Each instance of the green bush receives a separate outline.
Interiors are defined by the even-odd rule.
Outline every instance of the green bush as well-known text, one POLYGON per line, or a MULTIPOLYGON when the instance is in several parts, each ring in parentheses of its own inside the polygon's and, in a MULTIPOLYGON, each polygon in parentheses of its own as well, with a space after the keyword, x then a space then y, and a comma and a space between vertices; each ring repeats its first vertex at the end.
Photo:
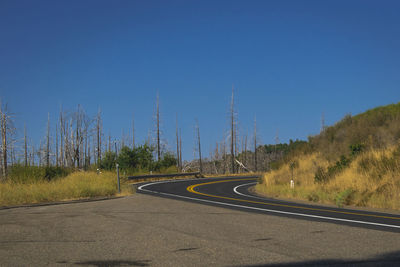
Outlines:
POLYGON ((114 169, 115 168, 116 160, 116 153, 111 151, 106 151, 108 152, 105 152, 102 159, 101 158, 100 167, 101 169, 110 170, 114 169))
POLYGON ((348 205, 352 204, 353 200, 353 198, 355 191, 351 189, 347 189, 347 190, 341 192, 337 194, 336 198, 335 199, 336 205, 339 207, 343 207, 344 205, 348 205))

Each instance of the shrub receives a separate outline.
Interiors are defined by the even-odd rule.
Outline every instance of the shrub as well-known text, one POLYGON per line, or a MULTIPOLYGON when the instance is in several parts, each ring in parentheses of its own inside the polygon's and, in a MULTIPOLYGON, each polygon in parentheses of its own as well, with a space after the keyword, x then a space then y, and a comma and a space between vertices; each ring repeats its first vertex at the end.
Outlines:
POLYGON ((62 177, 69 175, 73 170, 68 168, 60 167, 53 167, 31 166, 23 166, 18 164, 11 166, 9 176, 9 181, 16 183, 32 183, 45 180, 50 181, 62 177))
POLYGON ((328 181, 329 177, 325 170, 321 167, 319 166, 318 165, 317 170, 314 177, 314 182, 317 183, 326 183, 328 181))
POLYGON ((365 146, 361 144, 353 144, 349 146, 351 156, 353 156, 353 157, 359 154, 363 151, 365 146))
POLYGON ((339 207, 343 207, 344 205, 348 205, 352 204, 353 196, 355 192, 355 191, 351 189, 347 189, 347 190, 341 192, 337 194, 336 198, 335 199, 336 205, 339 207))

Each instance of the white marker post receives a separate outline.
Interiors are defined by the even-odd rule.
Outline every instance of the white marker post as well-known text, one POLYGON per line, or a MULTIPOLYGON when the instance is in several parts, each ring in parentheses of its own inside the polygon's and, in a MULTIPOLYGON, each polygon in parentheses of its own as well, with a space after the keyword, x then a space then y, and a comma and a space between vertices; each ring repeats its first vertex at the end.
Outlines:
POLYGON ((294 189, 294 182, 293 178, 290 182, 290 188, 293 189, 294 189))

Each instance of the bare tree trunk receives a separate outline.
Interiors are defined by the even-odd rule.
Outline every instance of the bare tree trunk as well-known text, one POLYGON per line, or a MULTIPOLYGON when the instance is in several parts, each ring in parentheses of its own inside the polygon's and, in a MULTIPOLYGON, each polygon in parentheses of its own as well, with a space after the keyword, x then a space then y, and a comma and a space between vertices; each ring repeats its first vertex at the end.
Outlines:
POLYGON ((201 148, 200 137, 200 133, 198 121, 196 119, 196 124, 197 140, 198 145, 199 161, 199 170, 201 174, 203 172, 202 163, 201 148))
POLYGON ((60 111, 60 164, 63 168, 65 166, 64 163, 64 155, 63 138, 63 132, 65 131, 64 126, 63 119, 62 108, 60 111))
POLYGON ((30 156, 29 163, 30 161, 30 166, 34 166, 35 164, 35 149, 33 145, 32 146, 30 156))
POLYGON ((178 128, 178 124, 177 113, 176 116, 176 145, 177 153, 176 151, 177 155, 177 168, 179 172, 181 170, 180 161, 179 144, 179 137, 178 128))
POLYGON ((179 162, 180 168, 181 170, 183 166, 182 155, 182 142, 181 133, 181 129, 179 129, 179 162))
POLYGON ((90 168, 91 162, 91 139, 90 141, 91 137, 92 136, 87 137, 89 138, 88 143, 88 165, 90 168))
POLYGON ((59 155, 58 140, 58 127, 56 123, 56 135, 55 133, 56 141, 56 147, 55 149, 56 153, 55 157, 56 167, 60 166, 59 165, 59 155))
POLYGON ((109 133, 108 144, 108 152, 111 152, 111 136, 109 133))
POLYGON ((6 179, 7 177, 7 116, 5 112, 2 110, 0 105, 1 119, 1 123, 2 143, 2 163, 3 161, 2 175, 3 179, 6 179))
POLYGON ((235 129, 234 106, 234 93, 233 88, 232 86, 232 91, 231 106, 230 110, 231 124, 231 172, 234 173, 235 173, 235 164, 234 160, 235 156, 235 147, 236 145, 235 138, 236 132, 235 134, 235 129))
POLYGON ((254 169, 256 173, 257 171, 257 129, 256 122, 256 118, 255 116, 254 125, 254 169))
POLYGON ((247 167, 247 132, 245 137, 244 152, 244 158, 243 162, 244 160, 243 164, 247 167))
POLYGON ((156 124, 157 130, 156 128, 157 134, 157 160, 160 161, 161 157, 160 139, 160 122, 159 105, 159 95, 157 91, 156 104, 156 124))
POLYGON ((134 118, 134 114, 132 117, 132 149, 136 148, 135 147, 135 131, 134 118))
POLYGON ((225 175, 227 168, 227 153, 225 138, 224 139, 224 140, 222 144, 223 156, 223 172, 225 175))
POLYGON ((85 147, 84 152, 84 168, 86 171, 88 166, 87 159, 87 155, 88 149, 87 151, 88 145, 88 135, 87 126, 85 126, 85 131, 84 146, 85 147))
POLYGON ((97 131, 97 164, 99 165, 101 161, 101 110, 99 109, 97 116, 96 133, 97 131))
POLYGON ((37 166, 42 166, 42 141, 40 141, 39 149, 38 153, 37 151, 39 157, 39 161, 38 163, 39 165, 37 166))
POLYGON ((47 132, 46 137, 46 154, 45 158, 46 162, 46 167, 49 167, 50 163, 50 116, 48 112, 47 132))
POLYGON ((80 112, 80 107, 78 104, 78 110, 76 116, 76 121, 75 138, 76 138, 75 145, 75 153, 76 164, 77 168, 80 168, 80 137, 81 139, 80 132, 81 123, 80 112))
POLYGON ((24 124, 24 166, 27 167, 28 165, 28 153, 27 149, 28 151, 27 144, 27 135, 26 124, 24 124))

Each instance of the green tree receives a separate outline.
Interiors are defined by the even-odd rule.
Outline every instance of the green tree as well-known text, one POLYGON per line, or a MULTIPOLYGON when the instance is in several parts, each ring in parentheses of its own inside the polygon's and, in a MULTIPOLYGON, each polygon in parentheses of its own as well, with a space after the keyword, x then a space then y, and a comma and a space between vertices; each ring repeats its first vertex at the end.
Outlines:
POLYGON ((100 162, 100 168, 108 170, 113 170, 111 169, 115 168, 116 158, 116 153, 111 151, 106 151, 108 152, 105 152, 103 157, 100 162))

